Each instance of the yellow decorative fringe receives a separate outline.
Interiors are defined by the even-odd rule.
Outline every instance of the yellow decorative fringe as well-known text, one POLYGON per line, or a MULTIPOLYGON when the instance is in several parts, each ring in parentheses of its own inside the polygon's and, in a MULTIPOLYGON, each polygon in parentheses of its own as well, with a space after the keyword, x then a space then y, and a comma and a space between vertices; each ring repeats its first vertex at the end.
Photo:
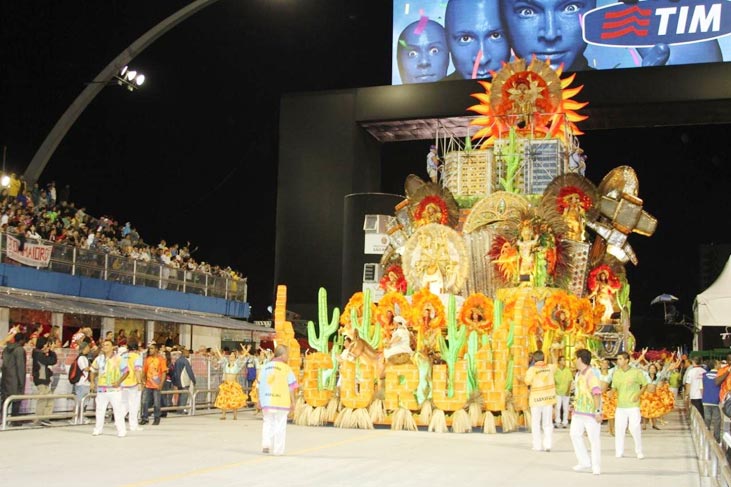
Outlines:
POLYGON ((334 421, 334 426, 341 428, 349 428, 351 423, 351 417, 353 413, 353 408, 343 408, 337 415, 334 421))
POLYGON ((433 412, 433 404, 431 400, 428 399, 423 402, 420 412, 419 416, 419 420, 420 424, 425 425, 430 424, 433 412))
POLYGON ((373 423, 370 418, 369 411, 365 408, 358 408, 352 412, 350 418, 351 428, 360 429, 374 429, 373 423))
POLYGON ((472 426, 477 427, 481 426, 483 420, 482 406, 481 401, 474 400, 469 402, 468 408, 468 412, 472 426))
POLYGON ((518 426, 518 421, 517 414, 515 410, 508 409, 501 411, 502 427, 502 432, 505 433, 517 430, 518 426))
POLYGON ((370 418, 372 424, 376 424, 383 423, 386 417, 386 411, 384 407, 383 400, 379 399, 374 399, 368 409, 369 414, 370 418))
POLYGON ((472 431, 472 422, 470 417, 468 413, 463 409, 459 409, 452 414, 452 431, 455 433, 468 433, 472 431))
POLYGON ((494 414, 490 411, 486 411, 484 417, 483 432, 486 434, 496 434, 496 428, 494 414))
POLYGON ((325 424, 327 420, 327 409, 324 407, 315 407, 310 413, 308 419, 308 425, 313 426, 321 426, 325 424))
POLYGON ((428 431, 432 432, 443 433, 448 432, 448 428, 444 411, 439 409, 435 409, 432 414, 431 420, 428 427, 428 431))
POLYGON ((326 421, 330 423, 333 422, 338 412, 339 407, 340 403, 339 398, 334 395, 329 401, 326 407, 326 421))
POLYGON ((412 415, 411 411, 405 408, 401 407, 393 412, 392 416, 391 429, 394 430, 398 430, 417 431, 418 429, 417 425, 412 415))
POLYGON ((313 409, 312 406, 306 404, 295 409, 294 418, 294 423, 301 426, 308 426, 309 415, 310 415, 313 409))

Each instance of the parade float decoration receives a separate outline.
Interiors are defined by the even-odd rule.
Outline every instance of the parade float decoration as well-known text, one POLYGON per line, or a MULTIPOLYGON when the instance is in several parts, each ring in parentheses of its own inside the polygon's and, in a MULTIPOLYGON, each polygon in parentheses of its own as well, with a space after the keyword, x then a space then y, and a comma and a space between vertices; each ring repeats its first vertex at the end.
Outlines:
MULTIPOLYGON (((471 122, 477 129, 465 145, 447 152, 440 184, 409 175, 404 184, 405 199, 396 207, 388 228, 389 244, 381 259, 383 298, 375 304, 368 290, 354 294, 341 314, 336 306, 329 310, 325 291, 320 291, 318 324, 308 324, 310 344, 318 351, 305 356, 297 423, 315 425, 330 423, 340 427, 371 428, 382 423, 396 429, 466 432, 478 428, 487 433, 511 431, 521 423, 528 425, 528 390, 523 381, 532 350, 542 350, 552 363, 560 356, 573 357, 576 348, 587 348, 599 359, 633 348, 630 320, 631 306, 624 264, 639 262, 629 242, 630 234, 652 235, 658 222, 644 210, 636 175, 629 165, 612 169, 597 186, 584 176, 585 161, 576 136, 582 133, 575 124, 587 118, 578 112, 588 103, 574 100, 583 87, 571 87, 575 75, 562 78, 562 71, 534 58, 530 62, 520 59, 507 63, 487 81, 478 81, 484 91, 473 95, 480 103, 468 108, 479 115, 471 122)), ((289 341, 288 328, 276 323, 278 337, 289 341)))

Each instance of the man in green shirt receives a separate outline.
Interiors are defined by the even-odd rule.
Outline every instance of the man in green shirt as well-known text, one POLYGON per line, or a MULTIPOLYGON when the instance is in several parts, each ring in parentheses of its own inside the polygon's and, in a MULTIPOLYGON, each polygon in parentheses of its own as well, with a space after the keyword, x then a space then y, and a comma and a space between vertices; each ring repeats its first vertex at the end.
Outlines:
POLYGON ((554 373, 554 381, 556 389, 557 400, 554 411, 555 423, 555 427, 567 428, 568 424, 568 417, 570 393, 573 377, 571 370, 566 365, 566 359, 562 355, 558 360, 558 366, 554 373))
POLYGON ((630 366, 629 354, 625 352, 620 352, 617 357, 617 366, 612 377, 611 387, 617 393, 617 405, 615 415, 615 455, 618 459, 623 456, 624 448, 624 440, 627 427, 633 439, 638 460, 644 458, 642 449, 641 428, 640 397, 645 390, 648 384, 647 376, 638 368, 630 366))

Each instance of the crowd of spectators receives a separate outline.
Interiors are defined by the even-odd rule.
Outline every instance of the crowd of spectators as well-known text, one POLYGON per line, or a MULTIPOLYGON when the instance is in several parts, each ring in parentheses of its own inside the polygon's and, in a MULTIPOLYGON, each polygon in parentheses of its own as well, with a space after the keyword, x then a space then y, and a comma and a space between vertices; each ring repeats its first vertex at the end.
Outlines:
POLYGON ((183 245, 176 243, 170 245, 163 239, 155 246, 145 242, 135 227, 129 221, 122 225, 112 217, 105 215, 98 218, 89 215, 84 206, 78 206, 70 200, 70 186, 66 184, 60 192, 56 189, 55 181, 51 181, 42 189, 37 182, 29 189, 23 176, 18 177, 13 173, 10 177, 8 186, 0 191, 0 229, 17 236, 23 246, 28 242, 63 244, 79 248, 142 261, 162 264, 169 268, 200 272, 232 279, 236 281, 244 279, 242 274, 228 266, 224 268, 204 261, 198 262, 192 255, 198 248, 190 249, 190 241, 183 245))

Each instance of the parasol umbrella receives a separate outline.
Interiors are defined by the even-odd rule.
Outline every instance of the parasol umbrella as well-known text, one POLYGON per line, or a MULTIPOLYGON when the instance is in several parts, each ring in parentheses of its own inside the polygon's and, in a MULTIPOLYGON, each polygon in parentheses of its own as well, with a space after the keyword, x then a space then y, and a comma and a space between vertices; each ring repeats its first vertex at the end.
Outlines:
POLYGON ((665 293, 658 296, 653 299, 650 304, 652 305, 660 303, 671 303, 679 300, 678 299, 678 298, 673 295, 665 293))

